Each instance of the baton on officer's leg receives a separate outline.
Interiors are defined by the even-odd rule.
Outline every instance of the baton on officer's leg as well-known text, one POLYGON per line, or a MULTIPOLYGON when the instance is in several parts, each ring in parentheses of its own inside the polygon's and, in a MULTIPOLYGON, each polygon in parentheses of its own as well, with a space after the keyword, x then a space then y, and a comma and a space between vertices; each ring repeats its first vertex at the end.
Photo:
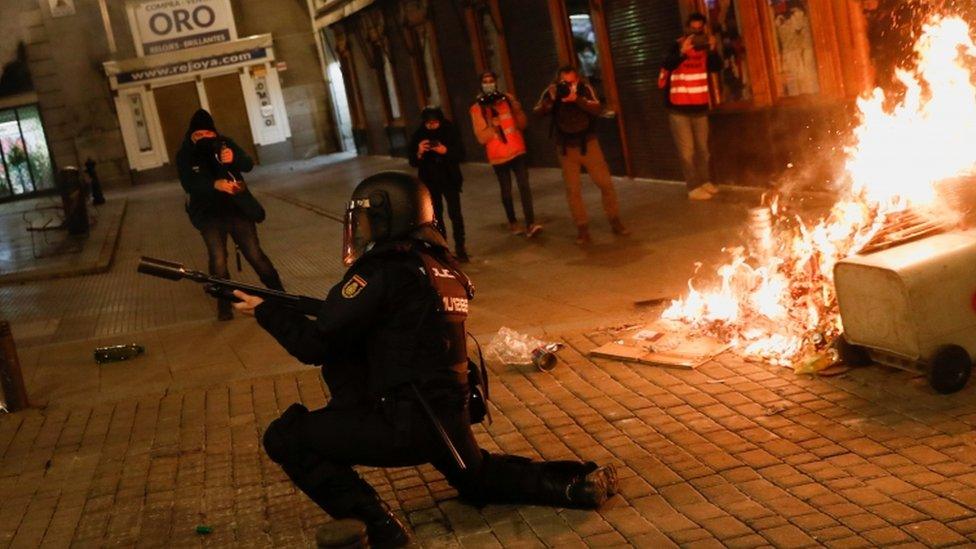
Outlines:
POLYGON ((446 447, 451 454, 458 467, 461 472, 465 472, 467 468, 463 459, 438 418, 437 418, 429 404, 415 384, 411 382, 410 385, 417 399, 446 447))

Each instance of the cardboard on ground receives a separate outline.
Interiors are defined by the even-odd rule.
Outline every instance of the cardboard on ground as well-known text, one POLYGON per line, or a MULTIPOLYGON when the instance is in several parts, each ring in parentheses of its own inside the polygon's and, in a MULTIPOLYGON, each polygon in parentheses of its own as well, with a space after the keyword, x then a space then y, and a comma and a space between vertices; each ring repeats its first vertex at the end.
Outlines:
POLYGON ((660 320, 650 325, 632 329, 619 334, 617 340, 591 350, 589 354, 593 356, 643 364, 686 369, 693 369, 727 350, 729 345, 710 337, 694 335, 678 328, 674 323, 660 320))

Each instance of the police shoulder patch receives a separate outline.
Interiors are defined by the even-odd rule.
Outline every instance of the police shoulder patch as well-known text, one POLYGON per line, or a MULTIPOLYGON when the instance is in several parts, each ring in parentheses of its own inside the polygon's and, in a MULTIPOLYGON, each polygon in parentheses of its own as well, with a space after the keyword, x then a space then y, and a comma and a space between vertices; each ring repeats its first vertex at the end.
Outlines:
POLYGON ((343 286, 341 291, 343 298, 352 299, 359 295, 363 289, 367 285, 367 281, 358 275, 353 275, 343 286))

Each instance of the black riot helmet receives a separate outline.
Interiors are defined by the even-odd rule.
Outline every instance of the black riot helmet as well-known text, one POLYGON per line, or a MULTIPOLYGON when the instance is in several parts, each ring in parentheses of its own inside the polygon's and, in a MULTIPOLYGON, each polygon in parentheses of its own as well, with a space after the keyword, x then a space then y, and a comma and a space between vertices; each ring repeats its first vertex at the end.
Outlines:
POLYGON ((354 191, 346 210, 343 249, 343 261, 347 266, 352 264, 375 244, 411 238, 420 229, 433 226, 435 220, 432 201, 428 189, 416 178, 404 172, 386 171, 371 176, 361 181, 354 191))

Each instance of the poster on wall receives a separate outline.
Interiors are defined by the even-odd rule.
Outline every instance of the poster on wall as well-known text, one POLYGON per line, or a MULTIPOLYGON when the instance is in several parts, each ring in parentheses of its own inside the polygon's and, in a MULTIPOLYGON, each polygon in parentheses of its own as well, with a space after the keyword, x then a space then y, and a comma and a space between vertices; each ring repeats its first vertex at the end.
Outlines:
POLYGON ((128 7, 133 36, 141 55, 150 55, 180 50, 235 40, 237 36, 233 13, 229 0, 148 0, 150 1, 131 2, 128 7))
POLYGON ((272 103, 268 88, 267 79, 267 71, 263 66, 252 69, 251 74, 254 85, 254 89, 258 100, 259 110, 264 127, 270 128, 275 126, 274 107, 272 103))

